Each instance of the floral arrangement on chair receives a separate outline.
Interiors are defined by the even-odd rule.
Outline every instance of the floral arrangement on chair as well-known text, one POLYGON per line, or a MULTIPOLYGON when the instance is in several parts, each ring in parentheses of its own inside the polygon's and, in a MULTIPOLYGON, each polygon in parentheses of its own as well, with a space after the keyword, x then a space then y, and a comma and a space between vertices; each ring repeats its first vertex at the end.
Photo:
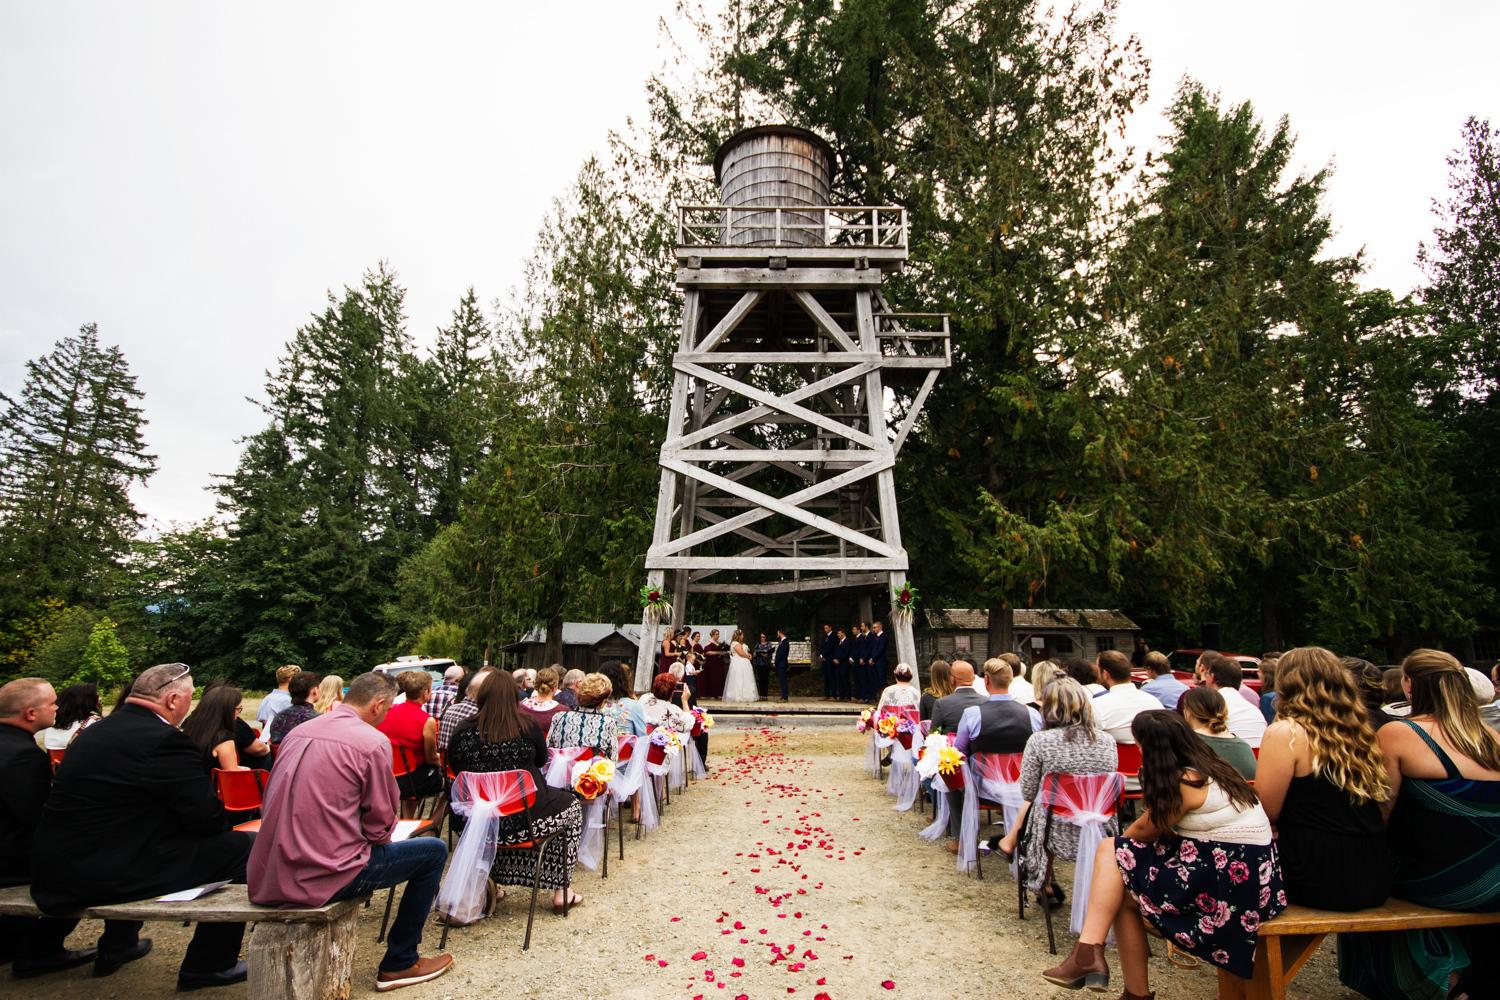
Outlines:
POLYGON ((896 721, 894 736, 904 749, 910 750, 914 736, 918 730, 918 726, 908 716, 899 716, 896 721))
POLYGON ((873 716, 873 710, 866 708, 862 710, 856 725, 856 731, 861 734, 867 732, 871 727, 873 716))
POLYGON ((659 765, 664 763, 666 756, 670 755, 674 756, 681 752, 681 737, 675 731, 662 727, 658 727, 650 734, 648 749, 648 764, 659 765))
POLYGON ((672 607, 661 587, 648 584, 642 586, 639 592, 641 604, 650 622, 654 625, 671 616, 672 607))
POLYGON ((894 738, 898 730, 899 720, 896 716, 888 715, 880 718, 876 721, 876 730, 879 735, 886 738, 894 738))
POLYGON ((615 773, 614 763, 606 758, 600 758, 586 764, 581 763, 576 770, 572 786, 574 792, 585 800, 595 799, 606 790, 615 773))
POLYGON ((713 717, 703 709, 695 707, 691 711, 694 721, 691 735, 695 737, 703 734, 714 727, 713 717))
POLYGON ((964 776, 963 765, 966 759, 964 754, 951 745, 940 746, 937 752, 937 772, 951 792, 964 788, 964 776))

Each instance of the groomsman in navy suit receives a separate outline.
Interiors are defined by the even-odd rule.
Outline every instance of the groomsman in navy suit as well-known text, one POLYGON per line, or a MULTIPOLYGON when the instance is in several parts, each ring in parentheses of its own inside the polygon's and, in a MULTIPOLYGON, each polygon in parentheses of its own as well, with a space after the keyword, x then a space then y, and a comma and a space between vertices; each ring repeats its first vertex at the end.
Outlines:
POLYGON ((830 624, 824 623, 823 628, 823 634, 820 641, 819 652, 824 677, 825 695, 822 700, 827 701, 835 700, 837 686, 836 679, 837 666, 834 660, 838 640, 830 624))
POLYGON ((776 649, 774 655, 774 663, 779 685, 781 702, 789 701, 789 643, 785 629, 778 629, 776 649))
POLYGON ((889 636, 884 632, 882 621, 876 620, 873 624, 873 630, 867 637, 868 647, 867 685, 866 701, 877 702, 886 674, 889 636))
POLYGON ((852 684, 854 701, 867 701, 865 693, 866 681, 866 666, 868 653, 867 626, 863 621, 856 623, 851 640, 851 652, 853 664, 852 675, 852 684))
POLYGON ((852 643, 845 628, 841 627, 837 629, 837 636, 834 653, 834 670, 836 685, 836 698, 840 701, 851 701, 852 643))

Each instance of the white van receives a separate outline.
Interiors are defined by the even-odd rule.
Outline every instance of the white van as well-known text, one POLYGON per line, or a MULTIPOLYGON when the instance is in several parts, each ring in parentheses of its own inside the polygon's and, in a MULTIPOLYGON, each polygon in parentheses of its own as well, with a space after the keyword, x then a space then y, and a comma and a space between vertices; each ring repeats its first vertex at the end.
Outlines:
MULTIPOLYGON (((410 670, 426 671, 432 679, 434 687, 440 685, 443 681, 445 671, 457 663, 451 659, 411 655, 398 657, 394 661, 373 666, 372 670, 394 678, 401 673, 410 670)), ((397 694, 396 703, 406 700, 404 695, 397 694)))

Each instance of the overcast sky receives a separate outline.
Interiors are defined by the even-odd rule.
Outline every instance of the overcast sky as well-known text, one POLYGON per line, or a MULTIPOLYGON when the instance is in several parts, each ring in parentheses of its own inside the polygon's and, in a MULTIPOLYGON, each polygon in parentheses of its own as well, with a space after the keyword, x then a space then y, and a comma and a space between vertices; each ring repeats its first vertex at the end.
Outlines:
MULTIPOLYGON (((487 303, 513 287, 547 205, 612 129, 644 111, 643 80, 662 60, 657 19, 672 12, 673 0, 548 3, 256 3, 0 0, 0 390, 15 392, 27 361, 85 322, 98 321, 102 340, 121 345, 146 394, 147 436, 161 469, 137 501, 156 524, 211 514, 210 475, 233 470, 239 438, 262 425, 251 403, 286 340, 324 298, 384 258, 407 286, 411 332, 424 344, 470 284, 487 303)), ((1261 0, 1252 4, 1122 0, 1121 31, 1138 33, 1153 64, 1151 99, 1132 130, 1142 143, 1165 131, 1160 112, 1183 74, 1193 74, 1231 100, 1251 99, 1264 118, 1291 115, 1303 166, 1335 165, 1327 203, 1338 228, 1337 251, 1368 250, 1371 282, 1406 292, 1416 282, 1415 249, 1431 231, 1430 200, 1444 192, 1446 154, 1469 113, 1500 121, 1500 87, 1492 63, 1500 4, 1261 0)))

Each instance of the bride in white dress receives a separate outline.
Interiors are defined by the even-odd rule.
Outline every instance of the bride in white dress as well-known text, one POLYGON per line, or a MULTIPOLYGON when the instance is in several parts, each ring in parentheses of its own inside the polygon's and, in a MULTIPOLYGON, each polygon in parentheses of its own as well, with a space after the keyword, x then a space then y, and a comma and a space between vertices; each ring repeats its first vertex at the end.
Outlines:
POLYGON ((726 702, 754 702, 760 700, 749 650, 745 644, 743 630, 737 630, 732 638, 730 659, 727 672, 722 700, 726 702))

